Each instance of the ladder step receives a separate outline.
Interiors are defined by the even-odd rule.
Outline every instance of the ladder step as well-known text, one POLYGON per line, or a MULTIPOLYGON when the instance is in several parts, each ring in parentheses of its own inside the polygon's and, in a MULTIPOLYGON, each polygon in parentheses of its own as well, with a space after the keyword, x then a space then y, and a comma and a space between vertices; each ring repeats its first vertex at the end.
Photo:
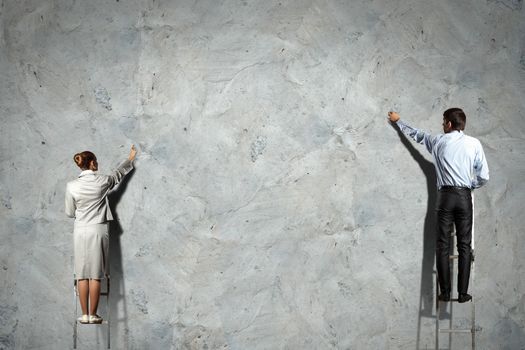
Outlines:
MULTIPOLYGON (((459 257, 459 255, 449 255, 449 259, 451 260, 458 259, 459 257)), ((471 262, 475 260, 475 258, 474 254, 471 254, 471 262)))
MULTIPOLYGON (((458 302, 458 298, 451 298, 449 302, 458 302)), ((470 300, 464 303, 472 303, 473 301, 473 299, 470 300)), ((440 303, 447 303, 447 302, 439 300, 440 303)))
POLYGON ((104 320, 100 323, 81 323, 81 322, 77 320, 76 323, 80 325, 93 325, 108 324, 108 321, 106 320, 104 320))
POLYGON ((471 333, 476 332, 471 329, 439 329, 440 332, 445 333, 471 333))

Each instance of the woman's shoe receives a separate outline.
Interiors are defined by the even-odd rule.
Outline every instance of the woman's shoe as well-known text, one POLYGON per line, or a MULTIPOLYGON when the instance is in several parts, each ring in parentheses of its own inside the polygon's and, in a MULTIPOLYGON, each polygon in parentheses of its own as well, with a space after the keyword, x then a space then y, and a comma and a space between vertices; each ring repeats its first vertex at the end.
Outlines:
POLYGON ((103 319, 99 316, 95 314, 96 315, 89 315, 89 323, 92 324, 98 324, 102 323, 103 319))
POLYGON ((82 324, 86 324, 90 323, 89 321, 89 317, 86 313, 85 315, 83 315, 77 319, 78 322, 82 324))

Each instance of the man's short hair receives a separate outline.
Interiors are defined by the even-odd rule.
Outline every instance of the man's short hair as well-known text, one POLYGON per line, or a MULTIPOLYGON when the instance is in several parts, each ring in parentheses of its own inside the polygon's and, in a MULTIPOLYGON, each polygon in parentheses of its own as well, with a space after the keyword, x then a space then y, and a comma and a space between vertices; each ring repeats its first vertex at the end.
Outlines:
POLYGON ((458 108, 448 108, 443 114, 443 116, 446 121, 451 123, 452 127, 452 129, 457 130, 463 130, 465 129, 466 121, 466 116, 462 109, 458 108))

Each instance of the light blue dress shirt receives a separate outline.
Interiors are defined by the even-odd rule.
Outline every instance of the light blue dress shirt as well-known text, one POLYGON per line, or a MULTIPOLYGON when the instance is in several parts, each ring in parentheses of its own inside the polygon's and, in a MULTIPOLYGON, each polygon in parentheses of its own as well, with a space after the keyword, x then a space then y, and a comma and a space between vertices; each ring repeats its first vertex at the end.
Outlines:
POLYGON ((485 155, 481 144, 478 139, 466 135, 461 131, 454 131, 444 134, 432 135, 419 129, 410 126, 398 119, 397 124, 403 133, 411 138, 415 141, 426 146, 427 150, 432 154, 437 175, 437 185, 439 190, 444 186, 453 186, 464 187, 472 189, 482 187, 489 179, 489 170, 485 155))

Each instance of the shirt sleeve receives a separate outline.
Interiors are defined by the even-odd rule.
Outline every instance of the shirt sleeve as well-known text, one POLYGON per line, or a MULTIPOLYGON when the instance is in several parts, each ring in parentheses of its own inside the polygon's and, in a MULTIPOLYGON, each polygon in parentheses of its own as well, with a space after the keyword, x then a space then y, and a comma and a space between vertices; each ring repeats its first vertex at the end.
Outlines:
POLYGON ((65 212, 67 216, 73 218, 75 217, 76 205, 75 200, 70 190, 69 189, 69 184, 66 188, 65 197, 65 212))
POLYGON ((474 188, 478 188, 484 185, 488 182, 489 178, 489 171, 488 166, 484 152, 482 147, 479 142, 476 152, 474 160, 474 171, 475 179, 473 180, 472 187, 474 188))
POLYGON ((112 174, 108 176, 109 189, 111 189, 121 181, 123 177, 129 173, 133 168, 133 162, 127 159, 122 163, 117 167, 117 168, 112 174))
POLYGON ((411 138, 418 143, 423 145, 427 148, 428 152, 432 153, 432 150, 438 138, 438 137, 432 135, 420 129, 414 128, 399 119, 396 123, 399 127, 402 132, 407 136, 411 138))

